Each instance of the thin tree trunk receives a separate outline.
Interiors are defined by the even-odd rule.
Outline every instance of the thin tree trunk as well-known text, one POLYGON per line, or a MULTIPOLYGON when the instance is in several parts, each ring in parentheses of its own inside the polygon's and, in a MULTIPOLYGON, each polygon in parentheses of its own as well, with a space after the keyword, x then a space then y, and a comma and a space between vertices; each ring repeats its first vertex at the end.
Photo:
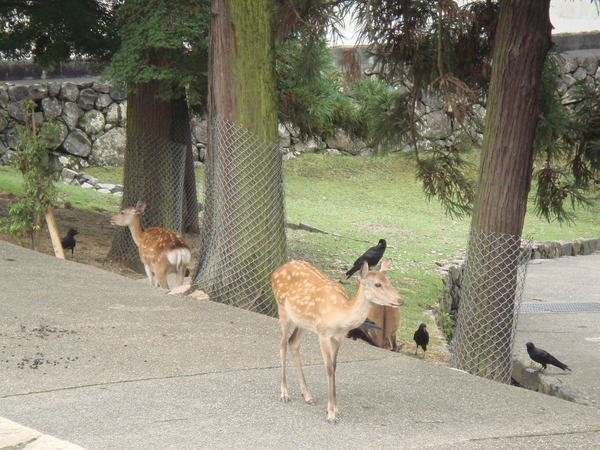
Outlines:
POLYGON ((503 0, 500 4, 498 27, 494 43, 492 74, 487 105, 486 125, 479 172, 478 190, 474 205, 465 276, 467 280, 459 309, 456 356, 460 359, 459 368, 500 381, 508 381, 503 374, 510 373, 511 356, 517 286, 517 273, 520 256, 520 237, 522 232, 532 174, 533 146, 538 120, 538 96, 543 63, 550 44, 549 0, 503 0))
POLYGON ((275 149, 277 137, 277 113, 272 21, 274 0, 213 0, 211 17, 209 89, 209 138, 206 162, 206 192, 200 259, 195 282, 214 299, 272 314, 275 308, 269 282, 269 274, 285 261, 285 239, 281 163, 281 156, 275 149), (247 132, 237 127, 234 133, 229 125, 245 127, 247 132), (218 123, 223 126, 217 130, 214 126, 218 123))

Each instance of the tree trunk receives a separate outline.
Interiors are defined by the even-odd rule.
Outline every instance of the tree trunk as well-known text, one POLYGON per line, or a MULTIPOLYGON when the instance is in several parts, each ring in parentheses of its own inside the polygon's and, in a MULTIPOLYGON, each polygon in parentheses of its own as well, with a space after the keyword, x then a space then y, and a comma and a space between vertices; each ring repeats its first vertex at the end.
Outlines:
POLYGON ((464 284, 458 319, 455 355, 455 362, 459 368, 478 375, 504 382, 510 381, 511 355, 516 305, 519 296, 518 283, 519 262, 522 258, 520 243, 532 174, 533 146, 538 120, 538 98, 543 62, 550 45, 549 0, 503 0, 500 5, 497 33, 494 41, 492 75, 488 97, 486 124, 479 171, 478 190, 474 205, 464 284))
POLYGON ((272 314, 276 312, 269 280, 271 272, 285 262, 285 240, 281 156, 277 148, 277 112, 272 21, 274 0, 213 0, 212 5, 209 59, 209 138, 206 161, 205 201, 200 257, 195 283, 208 293, 212 299, 272 314))
MULTIPOLYGON (((122 203, 123 208, 135 205, 139 199, 148 205, 143 220, 145 227, 157 226, 182 232, 183 190, 187 152, 191 152, 187 106, 184 96, 170 100, 163 100, 159 97, 160 85, 156 80, 147 83, 137 84, 127 97, 127 145, 124 169, 124 193, 122 203)), ((141 272, 143 268, 139 259, 138 250, 127 228, 119 228, 115 232, 109 258, 123 262, 133 269, 141 272)), ((192 182, 195 195, 195 181, 192 182)))

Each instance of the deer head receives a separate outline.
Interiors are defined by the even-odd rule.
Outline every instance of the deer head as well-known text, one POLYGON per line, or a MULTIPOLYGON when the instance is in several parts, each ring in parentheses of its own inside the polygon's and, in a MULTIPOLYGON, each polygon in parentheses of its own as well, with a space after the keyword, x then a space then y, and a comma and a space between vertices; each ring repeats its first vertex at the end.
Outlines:
POLYGON ((362 288, 365 299, 373 303, 385 306, 396 307, 401 306, 403 302, 396 290, 385 275, 390 265, 391 260, 384 260, 379 271, 369 271, 368 263, 364 262, 359 275, 359 284, 362 288))
POLYGON ((111 224, 121 226, 129 226, 133 224, 137 217, 143 215, 145 211, 146 204, 140 201, 138 201, 135 207, 128 207, 122 210, 111 218, 111 224))

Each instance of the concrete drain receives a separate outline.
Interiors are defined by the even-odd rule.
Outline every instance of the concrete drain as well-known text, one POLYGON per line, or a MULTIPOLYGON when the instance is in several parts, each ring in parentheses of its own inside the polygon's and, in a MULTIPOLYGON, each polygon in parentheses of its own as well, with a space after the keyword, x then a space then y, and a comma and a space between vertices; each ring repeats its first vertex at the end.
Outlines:
POLYGON ((549 302, 545 303, 529 302, 520 303, 520 313, 550 313, 573 312, 600 312, 600 303, 596 302, 573 302, 569 303, 563 302, 549 302))

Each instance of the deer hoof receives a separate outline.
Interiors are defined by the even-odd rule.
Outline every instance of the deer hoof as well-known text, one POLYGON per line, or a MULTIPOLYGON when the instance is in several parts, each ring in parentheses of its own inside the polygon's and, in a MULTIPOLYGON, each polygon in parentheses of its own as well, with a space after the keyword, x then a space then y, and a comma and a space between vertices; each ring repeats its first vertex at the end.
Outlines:
POLYGON ((314 405, 315 403, 314 399, 312 398, 307 398, 309 399, 305 399, 305 402, 310 405, 314 405))
POLYGON ((332 418, 328 418, 327 421, 330 424, 334 425, 338 423, 339 419, 336 417, 332 418))
POLYGON ((282 403, 288 403, 290 400, 289 396, 287 395, 281 395, 280 399, 282 403))

